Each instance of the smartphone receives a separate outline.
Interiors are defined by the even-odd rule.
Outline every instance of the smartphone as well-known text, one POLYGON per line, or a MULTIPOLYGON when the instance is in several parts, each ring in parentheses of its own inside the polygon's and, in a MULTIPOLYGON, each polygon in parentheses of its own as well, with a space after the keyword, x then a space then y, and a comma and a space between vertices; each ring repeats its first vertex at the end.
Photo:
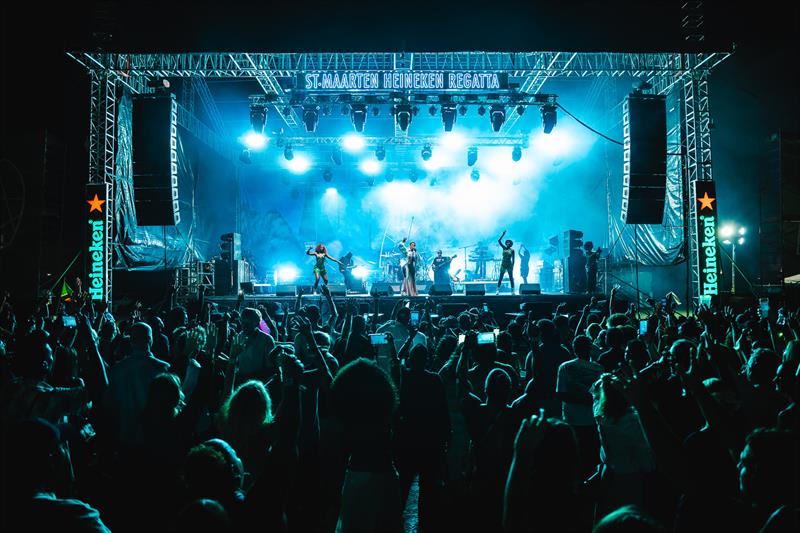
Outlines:
POLYGON ((769 315, 770 306, 769 305, 769 299, 767 298, 759 298, 759 305, 761 313, 761 316, 765 318, 769 315))
POLYGON ((62 323, 63 327, 77 327, 77 322, 75 316, 65 315, 63 316, 62 317, 62 323))
POLYGON ((642 336, 646 335, 648 330, 648 320, 640 320, 639 323, 639 335, 642 336))
POLYGON ((370 334, 370 340, 372 345, 385 345, 389 343, 384 333, 377 333, 375 334, 370 334))
POLYGON ((489 312, 489 309, 487 304, 485 302, 483 305, 483 311, 487 313, 489 312))
POLYGON ((496 338, 499 335, 500 331, 500 329, 499 328, 495 328, 494 327, 493 332, 496 338))
POLYGON ((493 344, 495 341, 495 336, 494 332, 483 332, 478 334, 477 339, 477 344, 493 344))
POLYGON ((411 311, 411 316, 410 321, 411 325, 418 325, 419 323, 419 312, 417 311, 411 311))
POLYGON ((465 334, 460 334, 458 337, 458 344, 460 344, 464 343, 465 339, 465 334))

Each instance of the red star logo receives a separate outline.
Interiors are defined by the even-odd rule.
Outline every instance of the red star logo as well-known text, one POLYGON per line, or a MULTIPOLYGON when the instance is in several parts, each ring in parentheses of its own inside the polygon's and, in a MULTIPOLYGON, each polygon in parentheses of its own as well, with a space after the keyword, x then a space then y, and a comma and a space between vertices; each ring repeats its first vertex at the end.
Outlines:
POLYGON ((715 198, 709 197, 707 192, 705 192, 703 197, 697 199, 700 203, 700 210, 707 209, 713 210, 712 204, 715 200, 715 198))
POLYGON ((102 213, 102 206, 105 202, 105 200, 99 200, 97 193, 92 200, 87 200, 87 202, 90 206, 90 213, 96 210, 97 211, 102 213))

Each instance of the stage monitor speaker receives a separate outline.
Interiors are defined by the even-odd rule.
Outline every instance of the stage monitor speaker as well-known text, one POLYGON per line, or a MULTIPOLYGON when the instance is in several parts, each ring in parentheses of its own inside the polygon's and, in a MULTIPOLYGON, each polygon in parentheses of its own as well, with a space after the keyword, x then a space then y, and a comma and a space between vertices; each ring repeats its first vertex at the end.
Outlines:
POLYGON ((452 288, 449 283, 445 284, 439 284, 435 283, 430 286, 429 295, 434 296, 448 296, 452 295, 452 288))
POLYGON ((254 294, 254 283, 252 282, 242 282, 240 285, 241 290, 246 294, 249 295, 254 294))
POLYGON ((375 296, 390 296, 394 294, 394 291, 391 284, 384 282, 377 282, 372 285, 370 292, 370 295, 375 296))
POLYGON ((633 94, 627 96, 623 103, 623 169, 622 220, 629 224, 662 224, 666 191, 666 159, 667 155, 666 110, 665 95, 633 94))
POLYGON ((541 289, 539 284, 521 284, 519 287, 519 295, 528 295, 541 294, 541 289))
POLYGON ((486 292, 485 284, 469 284, 465 285, 465 296, 485 296, 486 292))
POLYGON ((564 260, 563 279, 563 289, 564 293, 573 294, 585 293, 587 289, 586 262, 584 256, 574 256, 564 260))
POLYGON ((275 290, 276 296, 282 297, 291 296, 293 297, 297 295, 297 285, 277 285, 275 290))
POLYGON ((180 215, 178 189, 178 170, 177 103, 173 94, 167 95, 138 95, 133 98, 131 148, 133 183, 133 196, 136 218, 138 226, 173 226, 180 223, 180 215))
POLYGON ((332 296, 346 296, 347 293, 345 285, 339 284, 329 284, 328 288, 332 296))

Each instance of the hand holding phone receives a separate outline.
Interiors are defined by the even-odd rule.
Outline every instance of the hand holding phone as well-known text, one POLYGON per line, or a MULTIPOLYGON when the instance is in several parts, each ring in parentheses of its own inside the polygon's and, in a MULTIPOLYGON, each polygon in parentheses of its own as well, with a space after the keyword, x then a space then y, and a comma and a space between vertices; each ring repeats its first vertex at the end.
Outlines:
POLYGON ((374 334, 370 334, 370 340, 372 345, 387 345, 388 341, 386 337, 386 334, 382 333, 376 333, 374 334))
POLYGON ((410 324, 415 326, 419 324, 419 312, 417 311, 411 311, 410 322, 410 324))
POLYGON ((477 339, 477 344, 493 344, 495 341, 495 336, 494 332, 483 332, 478 334, 477 339))
POLYGON ((642 336, 646 335, 648 330, 648 320, 640 320, 639 323, 639 335, 642 336))

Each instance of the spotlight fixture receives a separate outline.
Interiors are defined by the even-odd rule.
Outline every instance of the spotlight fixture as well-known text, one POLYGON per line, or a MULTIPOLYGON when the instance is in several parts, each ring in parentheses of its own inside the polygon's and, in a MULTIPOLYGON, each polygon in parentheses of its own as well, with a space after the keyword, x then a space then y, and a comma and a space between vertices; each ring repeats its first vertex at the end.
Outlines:
POLYGON ((516 107, 516 111, 519 116, 521 116, 523 115, 525 111, 525 107, 523 105, 519 105, 516 107))
POLYGON ((252 104, 250 107, 250 123, 252 128, 255 133, 262 134, 266 123, 266 107, 262 104, 252 104))
POLYGON ((415 105, 415 106, 412 107, 412 114, 413 116, 417 116, 419 113, 419 107, 415 105))
POLYGON ((465 105, 461 105, 458 109, 459 115, 463 117, 464 116, 467 114, 467 108, 465 105))
POLYGON ((482 104, 478 109, 477 111, 479 116, 484 116, 486 113, 486 109, 482 104))
POLYGON ((148 79, 146 85, 151 88, 157 89, 161 89, 161 90, 170 88, 170 81, 166 78, 160 78, 156 79, 148 79))
POLYGON ((375 153, 376 158, 378 161, 382 161, 385 159, 386 155, 386 151, 384 145, 381 144, 376 148, 375 153))
POLYGON ((331 113, 331 108, 329 105, 325 104, 326 105, 322 106, 322 112, 323 116, 329 116, 331 113))
POLYGON ((409 179, 412 183, 416 183, 418 179, 418 176, 416 170, 412 169, 409 174, 409 179))
POLYGON ((478 154, 478 148, 476 147, 470 147, 468 150, 467 160, 468 166, 473 166, 477 162, 478 154))
POLYGON ((292 108, 289 106, 284 106, 282 110, 282 114, 286 117, 290 116, 292 112, 292 108))
POLYGON ((430 115, 433 116, 437 115, 436 114, 436 107, 435 105, 431 105, 428 110, 430 115))
POLYGON ((402 131, 406 132, 412 120, 412 110, 410 104, 397 104, 393 109, 397 125, 398 125, 402 131))
POLYGON ((438 180, 437 177, 433 176, 434 177, 431 177, 429 181, 429 185, 430 187, 434 187, 438 184, 438 180))
POLYGON ((315 132, 319 119, 319 106, 315 105, 309 105, 303 107, 303 120, 307 132, 311 133, 315 132))
POLYGON ((503 125, 505 121, 506 117, 506 112, 504 106, 500 104, 493 104, 490 109, 490 119, 493 131, 495 132, 499 132, 503 125))
POLYGON ((451 132, 454 124, 456 120, 456 105, 449 103, 445 104, 442 104, 441 109, 442 121, 446 132, 451 132))
POLYGON ((291 144, 287 144, 284 150, 284 156, 285 160, 290 161, 294 158, 293 148, 291 144))
POLYGON ((342 115, 346 115, 350 114, 350 109, 348 105, 347 104, 343 104, 341 107, 340 111, 342 115))
POLYGON ((541 107, 541 111, 543 130, 545 134, 551 133, 557 122, 557 115, 556 106, 552 104, 546 104, 541 107))
POLYGON ((387 172, 385 176, 386 183, 387 182, 392 182, 393 180, 393 176, 391 172, 387 172))
POLYGON ((251 164, 251 155, 249 150, 247 149, 243 149, 239 156, 240 161, 245 164, 251 164))
POLYGON ((471 172, 470 176, 473 182, 474 181, 478 181, 480 178, 480 171, 479 173, 478 169, 473 169, 471 172))
POLYGON ((356 131, 360 133, 363 132, 367 116, 367 108, 365 104, 350 104, 350 116, 354 127, 356 131))
POLYGON ((374 176, 370 176, 367 176, 366 181, 368 186, 372 187, 373 185, 374 187, 375 180, 374 176))
POLYGON ((339 166, 342 165, 342 152, 340 147, 336 146, 335 146, 331 152, 331 159, 335 165, 339 166))
POLYGON ((522 150, 520 146, 514 146, 513 150, 512 151, 512 161, 517 162, 521 159, 522 155, 522 150))
POLYGON ((323 173, 323 178, 325 182, 331 182, 332 180, 333 175, 331 169, 327 168, 326 168, 323 173))
POLYGON ((429 143, 424 145, 421 151, 422 160, 427 161, 431 158, 432 154, 432 148, 430 144, 429 143))
POLYGON ((371 108, 371 112, 374 117, 376 117, 380 115, 380 107, 375 105, 374 104, 371 108))

